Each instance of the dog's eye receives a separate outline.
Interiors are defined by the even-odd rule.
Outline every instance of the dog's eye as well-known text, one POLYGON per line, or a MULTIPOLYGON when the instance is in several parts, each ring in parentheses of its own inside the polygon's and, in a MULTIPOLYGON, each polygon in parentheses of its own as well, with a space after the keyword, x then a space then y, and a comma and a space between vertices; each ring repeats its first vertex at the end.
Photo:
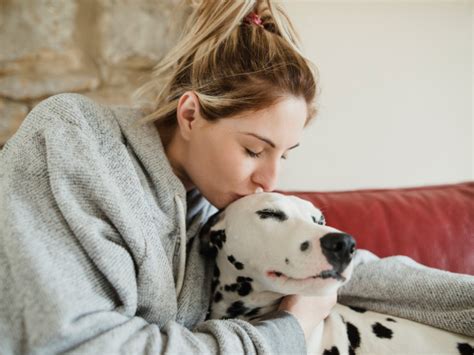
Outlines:
POLYGON ((259 215, 260 219, 274 219, 278 221, 282 222, 288 219, 288 216, 282 211, 281 210, 269 209, 266 209, 268 208, 257 211, 256 214, 259 215))
POLYGON ((318 224, 321 225, 325 225, 326 223, 324 215, 321 215, 320 219, 318 221, 315 216, 312 216, 312 218, 313 222, 318 224))

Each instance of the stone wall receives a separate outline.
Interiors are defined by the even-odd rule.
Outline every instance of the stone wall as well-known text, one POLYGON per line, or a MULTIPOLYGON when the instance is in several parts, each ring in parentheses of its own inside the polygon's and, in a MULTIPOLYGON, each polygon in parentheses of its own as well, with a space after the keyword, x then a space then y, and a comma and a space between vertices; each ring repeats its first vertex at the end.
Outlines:
POLYGON ((176 29, 186 16, 186 9, 176 7, 180 0, 0 0, 0 148, 17 129, 28 112, 40 101, 49 96, 64 92, 80 92, 100 102, 112 104, 131 104, 130 95, 149 75, 153 66, 177 39, 176 29))

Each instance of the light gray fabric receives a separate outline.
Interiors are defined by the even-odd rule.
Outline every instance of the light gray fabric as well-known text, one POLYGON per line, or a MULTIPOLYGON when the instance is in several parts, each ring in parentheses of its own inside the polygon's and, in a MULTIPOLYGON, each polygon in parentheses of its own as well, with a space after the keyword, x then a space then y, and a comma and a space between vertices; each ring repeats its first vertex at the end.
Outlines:
POLYGON ((343 304, 360 307, 381 313, 388 314, 408 319, 467 336, 474 337, 474 276, 448 272, 424 266, 405 256, 395 256, 380 259, 372 253, 366 250, 358 250, 354 261, 356 265, 353 276, 349 282, 339 290, 338 301, 343 304))
POLYGON ((47 99, 34 108, 17 133, 5 146, 0 155, 0 339, 2 354, 21 353, 50 354, 64 352, 81 354, 118 353, 134 354, 147 353, 305 353, 304 334, 294 316, 281 312, 254 326, 239 320, 204 321, 209 303, 212 265, 199 255, 199 240, 195 236, 201 225, 215 209, 194 189, 187 193, 178 178, 173 174, 154 125, 141 126, 134 124, 140 115, 138 110, 123 108, 107 108, 77 94, 62 94, 47 99), (177 297, 175 286, 179 272, 180 250, 186 246, 183 288, 177 297), (187 229, 183 235, 186 242, 179 243, 180 221, 187 229))

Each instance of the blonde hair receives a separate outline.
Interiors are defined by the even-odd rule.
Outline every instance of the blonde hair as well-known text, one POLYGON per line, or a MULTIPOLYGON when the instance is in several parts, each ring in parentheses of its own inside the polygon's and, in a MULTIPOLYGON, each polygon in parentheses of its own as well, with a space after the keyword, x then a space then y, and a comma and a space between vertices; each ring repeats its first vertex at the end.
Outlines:
POLYGON ((142 99, 142 107, 147 114, 140 122, 155 122, 161 133, 166 132, 162 138, 165 147, 171 138, 177 126, 176 114, 179 98, 187 91, 193 91, 199 99, 201 115, 207 120, 214 121, 222 118, 231 117, 246 111, 256 111, 268 107, 288 95, 304 98, 308 108, 307 124, 315 115, 316 110, 314 101, 317 93, 316 70, 300 51, 299 39, 288 17, 282 9, 268 0, 255 1, 233 0, 204 0, 202 1, 191 1, 192 11, 184 27, 177 44, 154 68, 151 79, 134 93, 135 99, 142 99), (246 22, 247 16, 253 12, 258 14, 262 20, 262 26, 246 22))

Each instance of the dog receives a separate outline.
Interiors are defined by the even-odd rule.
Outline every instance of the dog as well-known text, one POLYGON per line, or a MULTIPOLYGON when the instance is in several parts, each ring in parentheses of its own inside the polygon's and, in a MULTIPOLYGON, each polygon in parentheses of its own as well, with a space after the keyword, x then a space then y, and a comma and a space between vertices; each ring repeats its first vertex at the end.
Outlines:
MULTIPOLYGON (((255 322, 277 309, 282 298, 286 295, 322 296, 332 293, 349 281, 353 271, 356 243, 353 237, 326 224, 322 212, 309 202, 294 196, 261 192, 241 198, 212 216, 200 232, 201 252, 208 257, 216 258, 212 285, 212 296, 208 317, 212 319, 238 318, 251 322, 255 322)), ((383 354, 404 353, 473 354, 473 339, 404 319, 369 311, 364 309, 337 304, 326 319, 314 330, 307 342, 308 354, 383 354)))

